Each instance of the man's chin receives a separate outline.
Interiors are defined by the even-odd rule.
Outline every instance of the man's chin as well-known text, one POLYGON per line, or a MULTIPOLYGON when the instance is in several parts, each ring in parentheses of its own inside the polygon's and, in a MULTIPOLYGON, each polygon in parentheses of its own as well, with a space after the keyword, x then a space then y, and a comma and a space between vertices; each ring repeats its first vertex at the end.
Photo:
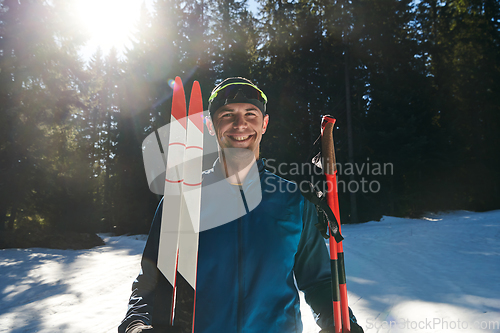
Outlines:
POLYGON ((253 150, 248 147, 241 148, 237 147, 232 147, 230 148, 222 148, 223 154, 227 157, 225 158, 230 158, 234 157, 247 160, 251 159, 255 159, 255 154, 253 150))

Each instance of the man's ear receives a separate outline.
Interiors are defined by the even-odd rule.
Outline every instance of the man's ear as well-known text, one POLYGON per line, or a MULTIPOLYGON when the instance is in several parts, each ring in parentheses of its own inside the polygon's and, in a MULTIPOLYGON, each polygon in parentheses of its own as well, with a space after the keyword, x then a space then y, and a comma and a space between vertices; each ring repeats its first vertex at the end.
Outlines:
POLYGON ((262 134, 264 134, 266 132, 269 120, 269 116, 267 113, 264 117, 263 122, 262 134))
POLYGON ((207 128, 211 136, 215 136, 215 131, 213 123, 210 116, 206 116, 205 119, 207 128))

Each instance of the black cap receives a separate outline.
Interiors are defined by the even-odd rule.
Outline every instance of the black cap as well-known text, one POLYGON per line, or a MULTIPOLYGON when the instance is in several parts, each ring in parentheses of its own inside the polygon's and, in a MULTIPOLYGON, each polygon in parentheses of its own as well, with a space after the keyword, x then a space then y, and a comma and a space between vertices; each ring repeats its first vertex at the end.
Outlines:
POLYGON ((214 88, 209 99, 209 111, 211 116, 222 106, 235 103, 247 103, 255 105, 265 116, 266 112, 266 108, 267 98, 263 92, 254 84, 250 80, 240 77, 231 77, 233 78, 228 78, 223 81, 214 88))

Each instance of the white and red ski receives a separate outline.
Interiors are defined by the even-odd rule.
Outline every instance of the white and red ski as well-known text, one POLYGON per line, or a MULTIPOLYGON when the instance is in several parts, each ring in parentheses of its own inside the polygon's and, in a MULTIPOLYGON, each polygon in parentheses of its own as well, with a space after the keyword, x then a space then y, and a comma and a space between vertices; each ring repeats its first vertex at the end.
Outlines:
POLYGON ((194 332, 194 326, 198 248, 198 242, 200 217, 202 164, 203 148, 203 105, 201 91, 199 83, 195 81, 192 88, 189 106, 189 112, 186 116, 186 103, 183 85, 180 78, 176 76, 173 96, 169 138, 162 217, 157 267, 168 281, 171 289, 171 301, 170 324, 176 327, 176 332, 194 332))

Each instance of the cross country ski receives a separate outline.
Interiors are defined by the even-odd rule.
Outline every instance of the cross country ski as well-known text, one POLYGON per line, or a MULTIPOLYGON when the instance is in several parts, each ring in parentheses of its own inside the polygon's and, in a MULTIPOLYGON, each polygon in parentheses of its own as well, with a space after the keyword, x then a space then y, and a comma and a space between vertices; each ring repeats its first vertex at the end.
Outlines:
POLYGON ((186 103, 183 85, 180 78, 176 77, 174 87, 169 138, 169 147, 167 156, 163 208, 157 266, 160 271, 169 282, 169 292, 171 308, 170 315, 170 325, 176 327, 175 332, 193 332, 194 328, 195 303, 196 297, 196 280, 198 253, 198 243, 200 215, 203 139, 203 107, 201 91, 199 83, 195 81, 192 88, 189 106, 189 112, 186 117, 186 103))

